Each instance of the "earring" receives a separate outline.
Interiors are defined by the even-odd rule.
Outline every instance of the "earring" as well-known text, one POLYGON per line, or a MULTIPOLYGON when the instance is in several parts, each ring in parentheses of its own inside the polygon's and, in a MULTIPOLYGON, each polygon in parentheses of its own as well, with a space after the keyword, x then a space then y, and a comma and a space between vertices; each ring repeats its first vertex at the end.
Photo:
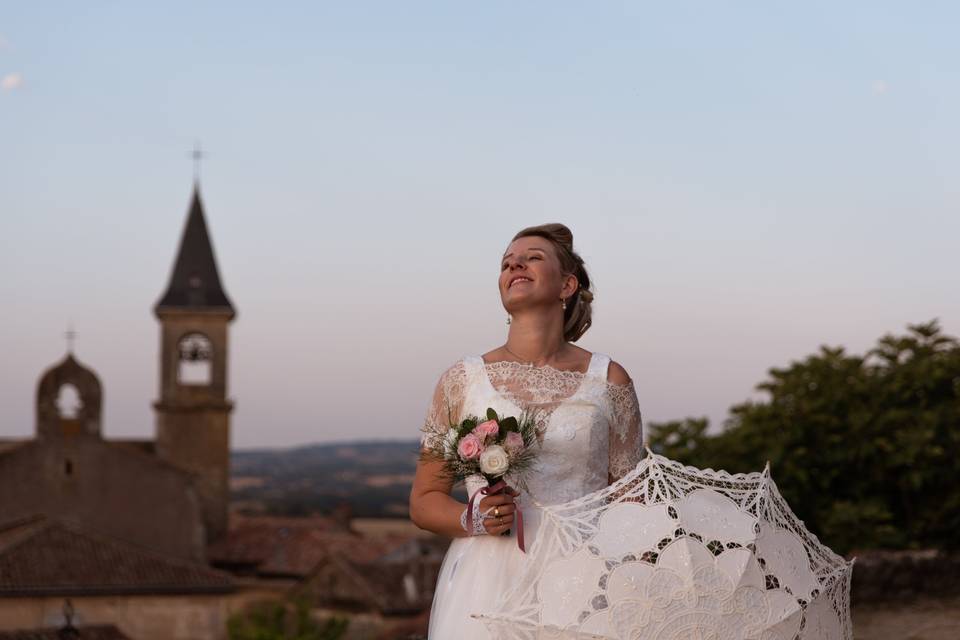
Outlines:
POLYGON ((506 324, 509 325, 510 325, 512 321, 512 318, 510 314, 507 315, 506 324))
POLYGON ((565 299, 561 299, 562 310, 564 310, 565 311, 567 307, 566 301, 565 299))

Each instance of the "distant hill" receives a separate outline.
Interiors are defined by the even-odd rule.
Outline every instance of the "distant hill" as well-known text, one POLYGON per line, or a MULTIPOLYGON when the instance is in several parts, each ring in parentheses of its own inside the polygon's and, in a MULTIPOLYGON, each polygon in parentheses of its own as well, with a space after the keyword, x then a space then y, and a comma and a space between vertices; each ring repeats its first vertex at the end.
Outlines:
POLYGON ((287 449, 254 449, 233 451, 231 455, 231 474, 232 508, 240 512, 298 516, 328 513, 340 504, 348 503, 356 517, 408 517, 407 503, 416 463, 419 444, 417 440, 396 441, 365 441, 310 445, 287 449))

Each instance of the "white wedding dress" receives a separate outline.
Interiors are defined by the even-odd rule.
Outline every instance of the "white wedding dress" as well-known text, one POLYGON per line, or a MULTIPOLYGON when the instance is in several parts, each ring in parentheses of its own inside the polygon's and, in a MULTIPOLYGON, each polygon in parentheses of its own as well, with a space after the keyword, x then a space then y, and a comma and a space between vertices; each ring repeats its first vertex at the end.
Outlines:
MULTIPOLYGON (((594 352, 586 373, 559 370, 548 366, 537 367, 511 362, 485 363, 480 356, 466 357, 447 370, 440 379, 427 418, 427 428, 434 431, 470 415, 483 416, 490 407, 502 416, 518 416, 523 410, 535 414, 542 440, 537 457, 537 468, 525 476, 526 488, 518 499, 524 518, 527 551, 537 544, 540 506, 563 503, 606 488, 610 480, 616 480, 633 470, 643 454, 641 418, 633 384, 617 385, 606 381, 610 358, 594 352)), ((515 532, 505 537, 482 536, 457 538, 451 544, 440 570, 431 611, 429 634, 431 640, 493 640, 485 625, 471 615, 491 610, 521 573, 527 556, 518 549, 515 532)), ((468 482, 467 491, 471 495, 484 485, 468 482)))

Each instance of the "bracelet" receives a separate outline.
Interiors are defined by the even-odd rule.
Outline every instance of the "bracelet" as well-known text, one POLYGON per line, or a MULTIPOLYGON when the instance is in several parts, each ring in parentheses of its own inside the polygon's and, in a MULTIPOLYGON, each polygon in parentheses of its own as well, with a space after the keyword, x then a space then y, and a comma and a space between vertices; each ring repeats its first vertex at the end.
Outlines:
POLYGON ((473 531, 467 530, 467 509, 464 509, 460 517, 461 528, 470 536, 484 535, 488 535, 488 533, 484 527, 483 522, 487 516, 480 511, 479 500, 477 500, 473 506, 473 531))

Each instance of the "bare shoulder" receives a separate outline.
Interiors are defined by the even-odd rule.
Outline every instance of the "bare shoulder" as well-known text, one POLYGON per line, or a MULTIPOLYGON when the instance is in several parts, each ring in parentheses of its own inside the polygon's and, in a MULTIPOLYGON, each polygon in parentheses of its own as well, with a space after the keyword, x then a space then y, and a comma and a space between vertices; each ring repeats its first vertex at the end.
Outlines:
POLYGON ((577 371, 583 373, 587 372, 593 354, 589 351, 571 343, 567 343, 564 355, 563 360, 559 365, 560 368, 570 371, 577 371))
POLYGON ((569 350, 570 356, 585 362, 589 361, 593 354, 592 352, 588 350, 571 343, 566 343, 566 346, 569 350))
POLYGON ((623 367, 617 362, 611 360, 608 370, 608 382, 617 385, 625 385, 631 382, 631 378, 623 367))

